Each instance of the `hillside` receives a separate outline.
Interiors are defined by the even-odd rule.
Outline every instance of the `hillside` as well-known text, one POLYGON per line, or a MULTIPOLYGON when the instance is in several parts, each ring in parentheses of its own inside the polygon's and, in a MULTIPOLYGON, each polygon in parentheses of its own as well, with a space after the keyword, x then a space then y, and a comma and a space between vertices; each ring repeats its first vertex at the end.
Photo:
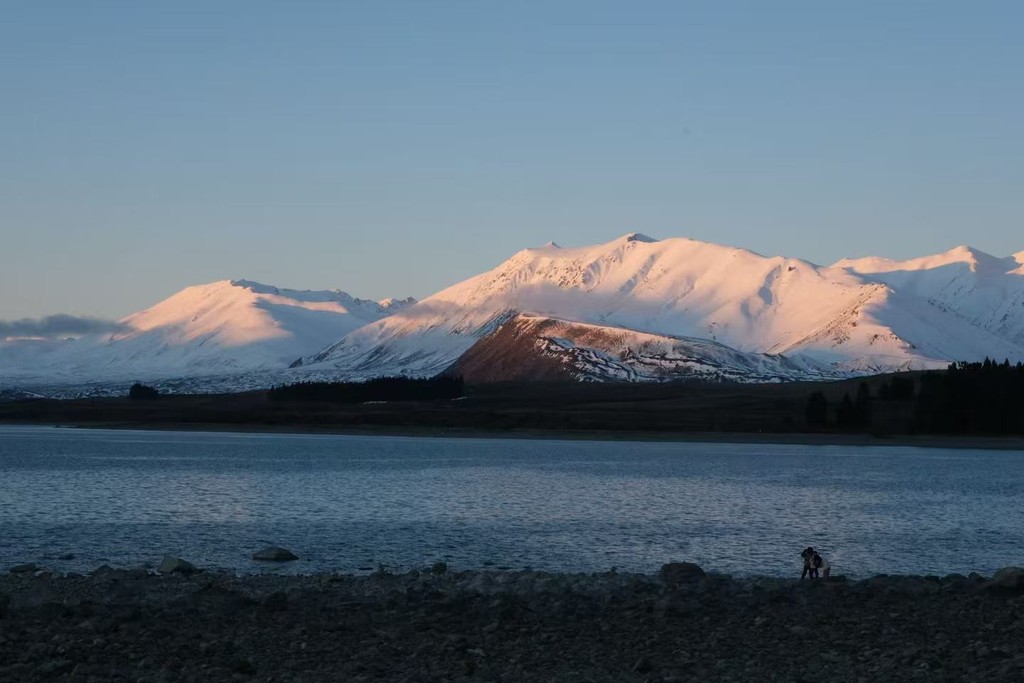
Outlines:
POLYGON ((24 383, 42 379, 48 383, 109 381, 126 379, 210 376, 284 368, 299 357, 370 322, 377 321, 410 304, 409 300, 389 302, 387 306, 338 291, 303 291, 283 289, 244 280, 222 281, 189 287, 147 309, 121 319, 117 333, 62 340, 21 339, 7 340, 0 345, 0 376, 18 378, 24 383))
POLYGON ((743 353, 783 355, 798 368, 810 367, 831 376, 941 367, 953 359, 1006 358, 1024 360, 1024 280, 1018 260, 990 257, 972 249, 955 249, 945 255, 897 264, 879 259, 864 259, 823 267, 799 259, 763 256, 746 250, 680 238, 659 240, 632 233, 606 244, 567 250, 554 245, 522 251, 492 270, 448 288, 391 317, 363 327, 303 361, 303 365, 329 366, 354 376, 389 374, 428 375, 445 370, 477 343, 517 315, 539 316, 674 338, 703 339, 743 353))

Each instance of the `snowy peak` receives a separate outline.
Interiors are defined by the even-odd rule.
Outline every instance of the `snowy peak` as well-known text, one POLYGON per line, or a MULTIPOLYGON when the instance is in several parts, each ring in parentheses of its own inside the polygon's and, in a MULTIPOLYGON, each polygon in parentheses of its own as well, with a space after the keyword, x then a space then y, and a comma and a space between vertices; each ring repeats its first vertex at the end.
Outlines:
POLYGON ((934 271, 945 269, 950 272, 961 268, 982 275, 1003 275, 1015 269, 1020 265, 1015 256, 1003 258, 996 257, 981 250, 967 245, 961 245, 939 254, 903 260, 896 260, 878 257, 866 257, 854 259, 843 259, 832 267, 845 269, 858 274, 877 274, 881 273, 934 271))
MULTIPOLYGON (((841 261, 837 267, 871 282, 884 284, 904 297, 912 297, 928 306, 917 309, 933 318, 935 309, 945 313, 946 322, 936 320, 928 324, 935 330, 928 344, 917 344, 922 348, 931 348, 934 356, 952 359, 979 359, 984 356, 1021 360, 1024 346, 1024 276, 1024 270, 1015 257, 999 258, 969 246, 960 246, 940 254, 902 261, 876 258, 841 261), (959 341, 952 344, 955 329, 959 341)), ((893 316, 890 323, 896 327, 907 324, 893 316)))
POLYGON ((192 377, 285 368, 297 358, 314 352, 360 327, 390 315, 391 309, 411 305, 411 300, 396 300, 388 307, 370 300, 355 298, 339 290, 290 290, 247 280, 224 280, 188 287, 149 308, 121 319, 117 333, 86 336, 74 344, 41 344, 29 349, 5 345, 0 351, 3 358, 17 361, 10 367, 0 367, 5 375, 33 375, 69 381, 77 376, 93 382, 102 379, 192 377))
POLYGON ((1019 275, 1024 275, 1024 251, 1022 251, 1012 255, 1010 258, 1014 260, 1017 265, 1013 273, 1019 275))
POLYGON ((354 329, 359 324, 379 319, 387 314, 381 306, 372 301, 356 299, 341 291, 303 291, 283 289, 246 280, 217 282, 189 287, 148 309, 128 316, 120 322, 128 329, 113 339, 131 338, 154 330, 163 330, 173 341, 184 342, 214 334, 222 344, 235 346, 248 345, 270 338, 294 336, 299 331, 291 328, 305 324, 302 318, 317 316, 337 324, 346 318, 352 318, 351 323, 339 326, 354 329))
MULTIPOLYGON (((284 289, 248 280, 235 280, 230 282, 231 286, 249 290, 256 294, 280 297, 297 302, 318 303, 336 302, 349 309, 375 310, 384 304, 367 299, 356 298, 341 290, 304 290, 284 289)), ((213 283, 218 285, 223 283, 213 283)))
POLYGON ((408 297, 404 299, 392 298, 384 298, 378 303, 382 308, 392 314, 417 303, 417 300, 413 297, 408 297))
POLYGON ((658 240, 644 234, 636 232, 631 232, 616 240, 618 242, 624 242, 629 243, 629 242, 652 243, 659 241, 658 240))
POLYGON ((454 361, 513 315, 528 316, 654 335, 668 339, 701 339, 720 344, 740 354, 784 354, 822 373, 862 374, 897 369, 940 367, 950 360, 996 355, 1024 360, 1024 279, 1011 274, 1016 261, 1000 259, 970 247, 959 247, 938 255, 903 261, 879 258, 849 259, 824 268, 802 259, 761 255, 749 250, 683 238, 655 240, 633 233, 591 247, 525 249, 491 270, 442 291, 392 316, 361 328, 307 361, 378 374, 435 372, 454 361))
POLYGON ((423 299, 362 300, 339 290, 291 290, 248 280, 227 280, 189 287, 99 333, 72 342, 0 343, 0 375, 7 376, 65 377, 83 381, 186 377, 198 387, 197 378, 244 378, 245 388, 309 378, 356 379, 385 375, 430 376, 459 363, 484 377, 499 367, 531 374, 554 368, 572 378, 662 381, 692 376, 769 381, 858 375, 897 370, 942 367, 950 361, 991 357, 1024 360, 1024 251, 1003 259, 965 245, 931 256, 902 260, 874 257, 845 259, 827 268, 786 256, 765 256, 746 249, 685 238, 654 239, 636 232, 608 242, 569 249, 553 244, 520 251, 496 267, 423 299))
MULTIPOLYGON (((231 286, 249 290, 255 293, 278 295, 280 294, 279 288, 253 281, 243 279, 228 281, 231 286)), ((213 284, 222 284, 219 282, 213 284)))

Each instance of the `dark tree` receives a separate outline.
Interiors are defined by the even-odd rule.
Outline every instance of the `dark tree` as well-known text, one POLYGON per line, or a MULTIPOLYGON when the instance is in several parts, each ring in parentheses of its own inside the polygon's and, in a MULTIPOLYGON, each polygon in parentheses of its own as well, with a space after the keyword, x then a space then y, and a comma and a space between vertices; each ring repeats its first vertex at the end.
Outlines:
POLYGON ((810 395, 807 401, 805 412, 805 418, 806 422, 809 427, 823 428, 827 425, 828 407, 828 400, 822 392, 816 391, 810 395))
POLYGON ((944 373, 927 373, 922 377, 920 390, 915 407, 915 429, 929 433, 971 434, 1024 434, 1024 365, 994 362, 987 359, 981 363, 952 363, 944 373))
POLYGON ((836 422, 837 426, 841 429, 852 429, 858 427, 858 417, 855 405, 849 394, 844 394, 837 409, 836 422))
POLYGON ((872 417, 872 401, 870 388, 866 382, 861 382, 859 386, 854 404, 854 414, 855 426, 859 428, 864 428, 870 426, 872 417))
POLYGON ((140 383, 135 383, 130 388, 128 396, 132 399, 139 400, 154 400, 158 398, 159 394, 158 390, 152 387, 144 385, 140 383))
POLYGON ((889 382, 882 385, 879 391, 879 398, 883 400, 912 400, 915 395, 915 383, 913 379, 909 378, 896 376, 891 378, 889 382))

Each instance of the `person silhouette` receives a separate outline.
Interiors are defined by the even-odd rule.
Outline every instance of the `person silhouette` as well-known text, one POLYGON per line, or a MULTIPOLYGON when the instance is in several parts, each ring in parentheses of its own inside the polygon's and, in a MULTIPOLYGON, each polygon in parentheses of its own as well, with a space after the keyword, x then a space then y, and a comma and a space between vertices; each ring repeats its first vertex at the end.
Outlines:
POLYGON ((809 575, 814 579, 814 575, 812 571, 812 560, 815 552, 813 547, 807 547, 799 554, 803 560, 803 570, 800 579, 802 580, 809 575))
POLYGON ((811 561, 812 574, 812 578, 817 578, 819 569, 821 570, 823 578, 828 579, 830 576, 831 567, 828 561, 823 558, 817 551, 814 551, 811 561))

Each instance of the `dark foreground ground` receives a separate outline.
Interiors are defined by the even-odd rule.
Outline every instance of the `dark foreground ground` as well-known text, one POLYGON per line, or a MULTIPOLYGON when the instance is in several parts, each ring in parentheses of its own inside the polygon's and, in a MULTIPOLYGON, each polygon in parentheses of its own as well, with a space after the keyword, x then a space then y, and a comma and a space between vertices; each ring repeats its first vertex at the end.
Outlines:
POLYGON ((0 576, 0 680, 5 681, 619 681, 856 681, 913 680, 1016 681, 1024 679, 1024 570, 1003 570, 995 582, 978 577, 879 577, 862 582, 767 579, 696 578, 671 586, 654 577, 621 574, 555 575, 533 572, 416 573, 362 577, 322 575, 304 577, 267 575, 240 577, 218 573, 155 575, 145 572, 101 569, 88 576, 54 577, 39 571, 0 576))

